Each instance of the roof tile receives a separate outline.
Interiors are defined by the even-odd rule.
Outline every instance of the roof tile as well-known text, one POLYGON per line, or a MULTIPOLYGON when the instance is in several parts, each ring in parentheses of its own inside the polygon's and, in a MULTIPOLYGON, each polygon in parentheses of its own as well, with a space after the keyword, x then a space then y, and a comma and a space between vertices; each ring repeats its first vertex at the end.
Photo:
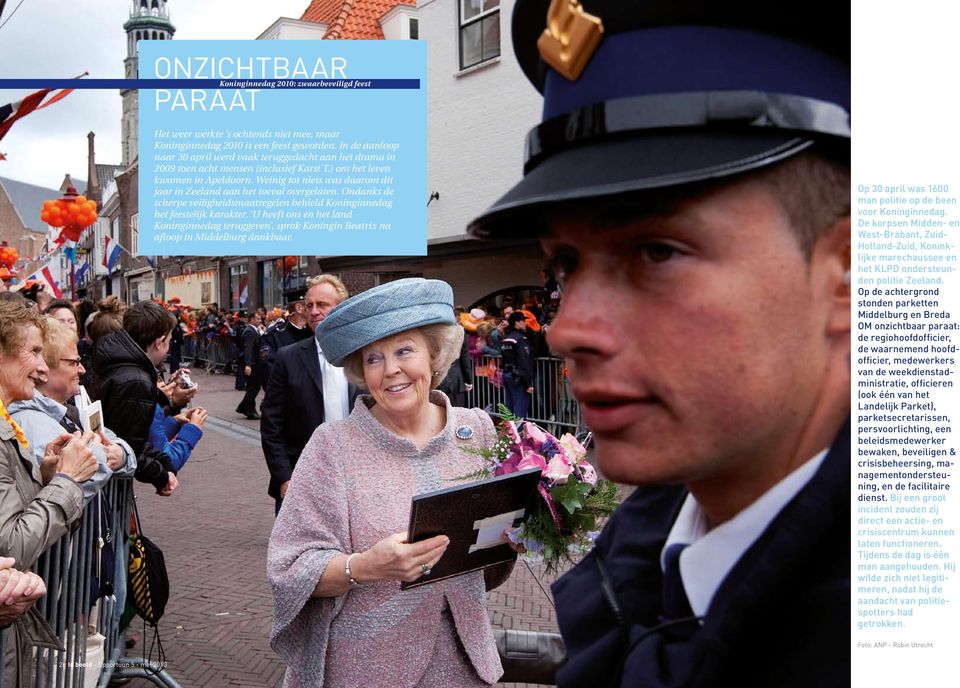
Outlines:
POLYGON ((324 38, 329 39, 372 40, 384 38, 379 20, 384 14, 397 5, 415 6, 417 0, 312 0, 300 19, 328 24, 328 28, 324 38))

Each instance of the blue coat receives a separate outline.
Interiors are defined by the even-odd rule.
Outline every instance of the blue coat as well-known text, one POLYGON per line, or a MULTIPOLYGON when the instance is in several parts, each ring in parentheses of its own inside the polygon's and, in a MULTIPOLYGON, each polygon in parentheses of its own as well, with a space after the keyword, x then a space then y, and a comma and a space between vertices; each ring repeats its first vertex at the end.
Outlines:
POLYGON ((174 471, 180 471, 190 456, 203 434, 201 428, 189 423, 181 424, 174 418, 166 415, 159 404, 155 406, 154 418, 149 430, 148 443, 168 456, 174 471))
POLYGON ((701 626, 694 622, 652 632, 660 614, 662 578, 660 552, 687 492, 680 486, 639 488, 620 506, 598 540, 595 551, 553 585, 560 628, 567 645, 569 660, 558 675, 558 686, 624 686, 650 688, 680 687, 796 688, 850 686, 850 468, 850 432, 848 423, 836 438, 830 452, 813 478, 771 523, 720 584, 701 626), (624 623, 619 625, 601 585, 596 553, 606 567, 624 623))

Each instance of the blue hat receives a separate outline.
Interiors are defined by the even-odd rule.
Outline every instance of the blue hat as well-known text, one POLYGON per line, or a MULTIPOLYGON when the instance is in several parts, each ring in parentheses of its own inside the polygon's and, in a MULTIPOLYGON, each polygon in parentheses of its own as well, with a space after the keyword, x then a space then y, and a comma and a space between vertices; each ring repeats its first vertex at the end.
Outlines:
POLYGON ((773 3, 756 0, 517 0, 513 16, 513 45, 522 70, 544 97, 543 122, 528 133, 524 178, 467 228, 475 237, 516 236, 518 231, 538 231, 537 216, 549 205, 641 193, 656 194, 668 189, 749 172, 811 149, 841 161, 849 161, 850 114, 850 6, 842 0, 773 3))
POLYGON ((346 357, 372 343, 401 332, 432 324, 456 324, 453 306, 453 290, 445 281, 416 278, 408 278, 390 282, 358 294, 337 305, 317 327, 315 335, 325 358, 334 366, 342 366, 346 357))

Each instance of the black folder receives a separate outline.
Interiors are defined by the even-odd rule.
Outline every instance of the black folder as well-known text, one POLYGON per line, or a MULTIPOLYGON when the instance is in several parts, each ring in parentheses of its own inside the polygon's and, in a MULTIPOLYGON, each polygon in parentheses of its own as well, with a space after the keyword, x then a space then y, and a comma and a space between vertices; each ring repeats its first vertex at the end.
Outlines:
POLYGON ((443 533, 451 541, 442 557, 429 573, 412 582, 401 582, 401 589, 417 587, 516 559, 516 552, 500 538, 504 528, 520 525, 526 518, 535 497, 542 470, 537 468, 413 496, 407 542, 417 542, 443 533))

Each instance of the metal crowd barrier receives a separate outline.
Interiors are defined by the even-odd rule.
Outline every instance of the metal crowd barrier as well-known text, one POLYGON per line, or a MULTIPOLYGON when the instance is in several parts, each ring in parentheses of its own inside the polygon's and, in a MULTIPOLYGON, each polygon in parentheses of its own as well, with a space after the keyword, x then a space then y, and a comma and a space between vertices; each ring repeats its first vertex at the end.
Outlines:
POLYGON ((223 336, 219 335, 209 338, 204 334, 193 334, 193 354, 192 359, 194 363, 206 365, 210 370, 226 367, 233 364, 237 356, 237 349, 232 336, 223 336))
MULTIPOLYGON (((535 359, 535 370, 534 393, 527 418, 537 423, 556 436, 566 432, 582 436, 587 430, 582 421, 579 405, 573 395, 563 359, 546 357, 535 359)), ((484 409, 492 415, 498 415, 498 405, 504 403, 505 398, 499 357, 473 357, 474 375, 474 385, 472 391, 467 393, 467 406, 484 409)))
MULTIPOLYGON (((143 678, 157 685, 178 688, 178 684, 161 666, 140 657, 125 657, 125 642, 119 625, 126 595, 129 522, 133 496, 132 479, 114 477, 103 489, 103 504, 107 512, 115 554, 114 594, 100 598, 91 610, 91 581, 99 552, 96 539, 104 534, 97 521, 98 500, 92 501, 83 512, 79 528, 66 534, 41 556, 33 569, 45 582, 47 594, 36 603, 36 608, 51 625, 65 650, 39 649, 36 654, 35 680, 29 688, 80 688, 94 683, 86 678, 88 671, 97 671, 97 688, 105 688, 112 678, 143 678), (95 651, 102 638, 103 652, 95 651)), ((6 657, 6 644, 13 636, 1 631, 0 644, 6 657)), ((0 688, 21 688, 17 686, 4 686, 5 677, 0 669, 0 688)))
POLYGON ((184 336, 181 351, 181 359, 183 363, 188 363, 192 365, 195 361, 197 356, 197 348, 196 337, 192 336, 184 336))

